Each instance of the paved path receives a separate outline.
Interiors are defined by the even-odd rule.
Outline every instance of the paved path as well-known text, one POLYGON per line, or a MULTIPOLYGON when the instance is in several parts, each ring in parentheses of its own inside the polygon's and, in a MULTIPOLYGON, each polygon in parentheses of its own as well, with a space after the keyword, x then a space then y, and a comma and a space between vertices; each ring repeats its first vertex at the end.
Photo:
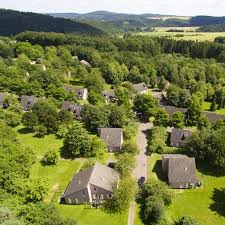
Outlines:
MULTIPOLYGON (((145 177, 147 180, 147 157, 146 153, 147 141, 146 134, 153 126, 153 124, 151 123, 141 123, 139 126, 138 130, 137 139, 137 144, 140 151, 138 155, 136 156, 137 164, 133 172, 133 178, 137 181, 140 179, 138 178, 145 177)), ((134 200, 131 204, 129 211, 128 218, 128 225, 134 225, 135 213, 135 202, 134 200)))

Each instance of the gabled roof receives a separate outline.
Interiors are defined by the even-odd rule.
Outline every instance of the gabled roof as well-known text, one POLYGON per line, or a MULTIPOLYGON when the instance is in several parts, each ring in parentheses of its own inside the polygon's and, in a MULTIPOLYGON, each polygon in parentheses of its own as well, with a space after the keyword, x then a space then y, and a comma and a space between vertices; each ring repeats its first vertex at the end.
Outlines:
POLYGON ((21 100, 21 102, 20 100, 22 107, 23 105, 24 110, 27 111, 31 110, 35 103, 36 103, 37 99, 36 97, 32 95, 33 96, 30 96, 22 95, 21 100))
POLYGON ((86 90, 87 92, 87 89, 82 87, 75 86, 69 85, 63 85, 63 87, 64 91, 68 92, 72 92, 77 95, 82 98, 85 92, 86 90))
POLYGON ((62 105, 61 109, 64 110, 72 112, 75 112, 82 111, 83 107, 82 105, 78 105, 68 101, 64 101, 62 105))
POLYGON ((115 92, 115 90, 112 89, 108 90, 102 91, 102 95, 107 98, 115 98, 116 97, 115 92))
POLYGON ((173 128, 171 134, 170 138, 170 142, 179 143, 183 143, 185 144, 190 136, 192 135, 192 132, 189 130, 185 129, 173 128))
POLYGON ((113 192, 117 185, 117 184, 119 177, 117 173, 112 169, 106 166, 99 163, 96 163, 95 165, 85 170, 80 172, 75 175, 67 188, 66 192, 64 193, 64 197, 65 197, 74 193, 82 190, 86 188, 87 188, 88 184, 91 184, 99 187, 108 191, 113 192))
POLYGON ((0 93, 0 104, 3 104, 5 99, 9 94, 10 93, 4 92, 2 93, 0 93))
POLYGON ((225 115, 222 115, 211 112, 203 112, 203 115, 206 116, 211 124, 215 124, 216 122, 220 120, 224 120, 225 122, 225 115))
POLYGON ((163 154, 162 157, 163 155, 163 159, 177 158, 188 158, 188 156, 181 154, 163 154))
POLYGON ((147 87, 145 83, 141 83, 137 84, 133 84, 133 87, 136 92, 142 92, 147 90, 147 87))
POLYGON ((101 128, 99 129, 100 137, 103 141, 104 139, 104 141, 108 147, 121 147, 123 138, 123 133, 121 128, 101 128))
POLYGON ((169 159, 168 170, 168 179, 169 183, 195 183, 197 182, 196 175, 196 167, 195 160, 194 158, 190 158, 186 157, 188 158, 171 158, 169 159))
POLYGON ((88 67, 91 67, 91 64, 85 60, 81 60, 80 63, 88 67))
POLYGON ((172 106, 164 106, 165 111, 171 116, 177 112, 180 112, 184 114, 187 112, 187 109, 183 108, 180 108, 172 106))

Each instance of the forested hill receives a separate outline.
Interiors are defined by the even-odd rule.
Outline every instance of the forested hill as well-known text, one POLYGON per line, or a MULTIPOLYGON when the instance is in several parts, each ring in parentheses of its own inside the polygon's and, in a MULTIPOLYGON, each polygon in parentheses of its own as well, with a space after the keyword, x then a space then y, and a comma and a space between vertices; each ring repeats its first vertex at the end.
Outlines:
POLYGON ((67 33, 72 33, 92 35, 101 35, 105 32, 92 26, 87 24, 62 18, 55 18, 51 16, 34 13, 26 12, 22 12, 10 10, 0 9, 0 35, 3 36, 14 35, 27 30, 34 31, 54 32, 67 33))
POLYGON ((213 25, 208 25, 200 27, 198 30, 198 31, 203 32, 225 32, 225 23, 221 24, 213 25))

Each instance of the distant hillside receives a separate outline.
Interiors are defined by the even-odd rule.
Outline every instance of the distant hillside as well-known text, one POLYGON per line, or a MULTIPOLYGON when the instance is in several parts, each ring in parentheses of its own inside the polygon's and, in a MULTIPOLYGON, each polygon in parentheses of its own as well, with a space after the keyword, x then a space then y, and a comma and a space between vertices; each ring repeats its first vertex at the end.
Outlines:
POLYGON ((192 17, 190 20, 190 24, 194 26, 199 26, 212 25, 221 24, 225 23, 225 17, 220 17, 204 16, 195 16, 197 17, 192 17))
POLYGON ((197 31, 202 32, 225 32, 225 23, 221 24, 211 25, 208 25, 200 27, 197 31))
POLYGON ((169 15, 151 14, 144 14, 138 15, 134 14, 116 13, 104 11, 95 11, 97 12, 85 13, 87 14, 67 13, 57 13, 49 14, 49 15, 60 18, 68 18, 79 21, 85 21, 88 23, 92 24, 91 21, 95 20, 95 25, 97 20, 101 22, 101 27, 102 27, 106 26, 104 24, 105 22, 107 27, 112 26, 110 27, 114 26, 114 30, 117 26, 117 29, 125 31, 135 31, 148 30, 152 28, 152 27, 161 26, 189 26, 188 21, 189 17, 181 17, 169 15))
POLYGON ((22 12, 10 10, 0 9, 0 35, 5 36, 14 35, 27 30, 34 31, 54 32, 67 33, 77 33, 81 34, 100 35, 104 32, 90 25, 62 18, 55 18, 51 16, 33 13, 26 12, 22 12))

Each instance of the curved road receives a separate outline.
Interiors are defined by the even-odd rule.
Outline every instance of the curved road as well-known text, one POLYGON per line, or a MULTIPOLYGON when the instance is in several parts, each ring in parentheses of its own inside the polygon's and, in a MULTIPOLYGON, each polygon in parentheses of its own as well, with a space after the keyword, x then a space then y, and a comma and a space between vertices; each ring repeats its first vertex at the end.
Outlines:
MULTIPOLYGON (((151 123, 141 123, 139 126, 138 130, 137 139, 137 144, 140 151, 138 155, 136 156, 137 164, 133 172, 133 177, 137 182, 141 177, 145 177, 147 180, 147 157, 146 153, 147 141, 147 134, 149 131, 153 126, 153 124, 151 123)), ((128 218, 128 225, 134 225, 135 213, 135 202, 134 200, 131 204, 129 211, 128 218)))

